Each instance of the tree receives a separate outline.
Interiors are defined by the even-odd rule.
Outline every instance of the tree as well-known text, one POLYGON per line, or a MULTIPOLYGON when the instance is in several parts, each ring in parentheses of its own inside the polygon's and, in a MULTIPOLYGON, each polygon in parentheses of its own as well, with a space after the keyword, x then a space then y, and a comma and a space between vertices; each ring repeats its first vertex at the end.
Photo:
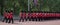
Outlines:
POLYGON ((4 4, 4 0, 0 0, 1 10, 1 15, 3 15, 3 10, 4 4))

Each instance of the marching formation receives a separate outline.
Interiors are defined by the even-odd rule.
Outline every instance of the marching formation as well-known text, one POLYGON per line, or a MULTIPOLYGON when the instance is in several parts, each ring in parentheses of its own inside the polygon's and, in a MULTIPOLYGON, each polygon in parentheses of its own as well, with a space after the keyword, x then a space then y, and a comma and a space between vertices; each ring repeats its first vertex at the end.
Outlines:
POLYGON ((4 18, 2 22, 6 21, 4 22, 9 23, 11 23, 11 20, 13 24, 14 23, 13 18, 13 14, 12 10, 10 11, 6 11, 8 10, 4 11, 3 16, 4 14, 4 18))
MULTIPOLYGON (((55 19, 58 18, 60 19, 60 13, 56 13, 50 12, 36 12, 32 11, 34 12, 31 12, 27 11, 29 12, 21 11, 19 14, 19 19, 20 17, 19 22, 23 21, 22 22, 30 20, 28 21, 41 21, 42 20, 55 18, 55 19)), ((12 10, 10 11, 4 11, 3 16, 4 14, 4 18, 2 22, 4 22, 6 19, 6 23, 11 23, 11 20, 13 24, 14 23, 13 18, 13 11, 12 10)))
POLYGON ((27 20, 32 21, 40 21, 48 19, 60 19, 60 13, 54 12, 34 12, 36 11, 26 13, 25 11, 21 11, 19 15, 20 17, 19 23, 22 19, 22 21, 26 20, 24 21, 29 21, 27 20))

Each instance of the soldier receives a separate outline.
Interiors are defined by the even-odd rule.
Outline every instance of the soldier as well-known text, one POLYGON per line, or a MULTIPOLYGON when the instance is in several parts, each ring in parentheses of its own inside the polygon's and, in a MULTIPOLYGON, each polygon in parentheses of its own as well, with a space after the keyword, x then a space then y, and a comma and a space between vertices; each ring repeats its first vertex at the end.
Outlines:
POLYGON ((42 15, 42 12, 39 12, 38 17, 38 21, 41 21, 42 17, 43 13, 42 15))
POLYGON ((4 18, 2 22, 5 22, 3 21, 7 20, 7 11, 4 11, 3 16, 4 14, 4 18))
POLYGON ((6 22, 7 23, 9 19, 9 10, 7 13, 7 16, 6 19, 7 17, 6 22))
POLYGON ((34 12, 32 13, 33 19, 34 22, 36 16, 36 12, 34 12))
POLYGON ((12 25, 14 23, 13 18, 13 12, 11 11, 10 10, 9 15, 8 19, 9 17, 9 22, 7 23, 11 23, 12 20, 12 25))
POLYGON ((26 13, 26 19, 25 19, 27 22, 28 18, 28 13, 26 13))
POLYGON ((31 20, 35 20, 33 19, 34 15, 33 17, 33 11, 31 14, 31 20))
POLYGON ((38 13, 40 12, 36 12, 36 17, 35 18, 37 22, 38 19, 38 13))
POLYGON ((26 12, 24 10, 23 14, 23 18, 22 20, 23 22, 26 18, 26 12))
POLYGON ((19 15, 20 19, 19 20, 20 23, 21 21, 23 17, 22 18, 23 14, 23 11, 21 11, 19 15))
POLYGON ((31 13, 28 11, 26 18, 26 22, 28 19, 30 22, 31 18, 31 13))

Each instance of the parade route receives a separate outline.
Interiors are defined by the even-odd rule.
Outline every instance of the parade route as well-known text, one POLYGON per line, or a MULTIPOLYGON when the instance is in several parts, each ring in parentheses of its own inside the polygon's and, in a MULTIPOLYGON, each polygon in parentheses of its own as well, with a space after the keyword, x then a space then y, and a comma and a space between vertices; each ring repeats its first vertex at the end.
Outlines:
POLYGON ((23 22, 14 21, 14 24, 2 22, 0 20, 0 25, 60 25, 60 20, 51 20, 49 21, 38 21, 40 22, 36 21, 38 22, 33 21, 29 21, 23 22))

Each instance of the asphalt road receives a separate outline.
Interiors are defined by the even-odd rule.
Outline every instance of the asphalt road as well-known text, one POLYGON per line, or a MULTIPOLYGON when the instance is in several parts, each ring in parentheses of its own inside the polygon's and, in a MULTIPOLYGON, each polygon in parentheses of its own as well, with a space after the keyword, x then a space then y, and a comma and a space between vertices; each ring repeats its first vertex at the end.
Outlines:
POLYGON ((15 19, 14 24, 10 23, 1 22, 0 20, 0 25, 60 25, 60 20, 55 20, 43 21, 36 21, 38 22, 34 21, 28 21, 22 22, 18 22, 18 20, 16 21, 15 19))

